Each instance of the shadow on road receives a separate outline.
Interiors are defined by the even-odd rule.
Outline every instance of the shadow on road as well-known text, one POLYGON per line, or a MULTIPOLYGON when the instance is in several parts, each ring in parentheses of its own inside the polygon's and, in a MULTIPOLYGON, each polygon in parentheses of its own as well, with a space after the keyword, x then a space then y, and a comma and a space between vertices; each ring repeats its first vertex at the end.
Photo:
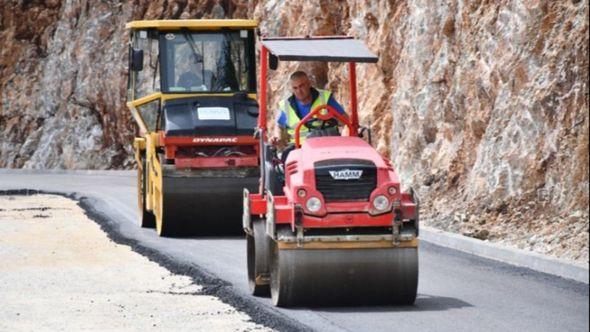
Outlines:
MULTIPOLYGON (((377 306, 333 307, 318 307, 314 308, 314 311, 322 311, 336 313, 359 313, 382 312, 415 312, 438 311, 443 311, 453 309, 457 309, 469 307, 474 307, 471 304, 456 298, 430 295, 419 294, 413 306, 377 306)), ((300 308, 306 310, 309 308, 300 308)))
POLYGON ((452 309, 458 309, 468 307, 474 307, 471 304, 459 299, 451 297, 438 296, 419 294, 414 306, 404 307, 402 308, 408 311, 442 311, 452 309))
MULTIPOLYGON (((188 240, 213 240, 226 241, 230 240, 237 241, 242 241, 245 239, 245 235, 219 235, 212 234, 208 235, 191 236, 183 237, 175 237, 175 239, 188 240)), ((244 246, 245 248, 245 243, 244 246)))

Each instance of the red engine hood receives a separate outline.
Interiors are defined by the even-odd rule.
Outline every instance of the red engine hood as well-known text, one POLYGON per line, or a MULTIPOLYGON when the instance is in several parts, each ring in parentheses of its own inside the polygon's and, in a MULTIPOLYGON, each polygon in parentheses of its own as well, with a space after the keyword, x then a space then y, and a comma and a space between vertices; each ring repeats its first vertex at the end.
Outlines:
POLYGON ((287 163, 292 160, 299 160, 303 169, 313 169, 314 162, 332 159, 361 159, 371 161, 379 168, 387 168, 388 166, 380 155, 366 142, 360 138, 354 137, 332 136, 334 137, 320 137, 310 138, 302 145, 301 149, 293 151, 289 156, 287 163))
POLYGON ((326 213, 355 212, 370 212, 372 208, 370 202, 378 195, 386 195, 390 197, 390 201, 401 198, 398 178, 389 160, 383 159, 371 145, 357 137, 349 137, 336 136, 332 137, 320 137, 307 139, 300 149, 292 151, 287 158, 285 166, 285 183, 284 192, 289 201, 304 206, 306 198, 298 197, 297 192, 300 188, 304 188, 308 195, 318 197, 323 201, 323 194, 316 190, 315 162, 338 159, 359 159, 372 162, 377 167, 377 185, 366 202, 337 202, 322 204, 323 208, 315 214, 322 215, 326 213), (397 189, 393 194, 388 192, 392 185, 397 189))
POLYGON ((314 163, 321 161, 333 159, 361 159, 373 162, 376 166, 378 171, 378 183, 390 182, 399 184, 398 177, 389 161, 382 158, 372 146, 360 138, 356 137, 338 136, 332 137, 319 137, 307 139, 300 149, 295 150, 290 153, 286 162, 287 175, 287 184, 298 185, 306 183, 311 185, 315 184, 313 177, 314 163), (310 178, 304 179, 305 174, 310 178))

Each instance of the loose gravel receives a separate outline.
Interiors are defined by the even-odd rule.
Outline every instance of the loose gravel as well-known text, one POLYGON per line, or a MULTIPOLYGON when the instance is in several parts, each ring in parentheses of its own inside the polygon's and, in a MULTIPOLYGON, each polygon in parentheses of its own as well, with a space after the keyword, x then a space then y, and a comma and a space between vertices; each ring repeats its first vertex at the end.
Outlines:
POLYGON ((253 322, 248 315, 215 297, 203 293, 203 287, 188 276, 176 274, 134 251, 128 246, 115 243, 90 219, 75 201, 61 196, 40 194, 31 196, 0 196, 0 256, 3 262, 0 266, 0 330, 132 330, 267 331, 271 329, 253 322))

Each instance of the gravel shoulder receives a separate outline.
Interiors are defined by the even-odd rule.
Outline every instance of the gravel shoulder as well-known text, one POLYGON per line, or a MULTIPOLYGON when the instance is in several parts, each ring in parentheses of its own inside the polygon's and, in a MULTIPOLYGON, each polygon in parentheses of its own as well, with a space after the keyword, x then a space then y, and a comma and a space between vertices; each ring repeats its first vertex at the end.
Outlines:
POLYGON ((0 330, 177 330, 266 331, 270 329, 251 321, 249 316, 214 296, 203 294, 203 288, 190 277, 174 273, 134 251, 128 246, 115 243, 89 218, 75 201, 61 196, 51 195, 35 195, 31 196, 0 196, 0 256, 5 264, 0 265, 0 295, 2 306, 0 313, 0 330))

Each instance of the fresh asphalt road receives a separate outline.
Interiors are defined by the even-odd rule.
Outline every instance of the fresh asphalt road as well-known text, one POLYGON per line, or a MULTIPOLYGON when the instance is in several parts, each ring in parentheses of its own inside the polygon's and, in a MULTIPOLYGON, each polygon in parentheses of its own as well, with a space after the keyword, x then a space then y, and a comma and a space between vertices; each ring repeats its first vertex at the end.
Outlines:
MULTIPOLYGON (((492 261, 423 242, 420 249, 420 264, 419 295, 414 306, 404 307, 382 306, 347 307, 331 307, 284 309, 273 308, 268 298, 256 298, 258 304, 279 315, 288 317, 318 331, 382 331, 389 330, 448 331, 589 331, 589 296, 588 285, 575 282, 492 261)), ((107 216, 111 222, 116 223, 121 236, 136 240, 138 244, 155 250, 181 264, 192 265, 231 284, 235 293, 239 296, 248 297, 247 290, 245 242, 241 237, 229 238, 194 238, 182 239, 158 238, 154 231, 137 227, 135 172, 46 172, 19 170, 0 170, 0 190, 21 189, 33 189, 51 192, 74 193, 88 197, 94 208, 107 216)))

